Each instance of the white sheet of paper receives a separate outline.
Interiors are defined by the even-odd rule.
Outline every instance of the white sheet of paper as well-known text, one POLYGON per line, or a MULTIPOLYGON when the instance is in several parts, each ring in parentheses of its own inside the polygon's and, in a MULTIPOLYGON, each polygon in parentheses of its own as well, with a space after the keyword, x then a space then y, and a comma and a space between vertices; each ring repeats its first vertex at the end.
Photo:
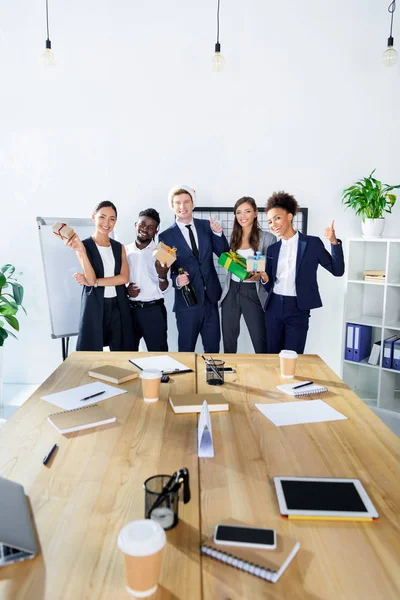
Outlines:
POLYGON ((294 402, 286 402, 270 404, 255 404, 259 411, 277 426, 324 422, 338 420, 344 420, 348 418, 321 400, 317 399, 315 400, 310 400, 294 402))
POLYGON ((53 394, 41 397, 41 399, 66 410, 70 410, 96 403, 127 392, 128 391, 108 385, 102 382, 95 382, 53 394), (82 399, 102 391, 106 392, 88 400, 82 401, 82 399))
POLYGON ((209 409, 206 400, 204 400, 200 414, 198 424, 198 457, 214 457, 214 451, 212 438, 211 419, 209 409))
POLYGON ((157 369, 165 373, 170 373, 184 371, 190 371, 191 369, 180 362, 167 355, 163 355, 161 356, 156 356, 136 359, 136 358, 129 359, 131 363, 141 369, 157 369))

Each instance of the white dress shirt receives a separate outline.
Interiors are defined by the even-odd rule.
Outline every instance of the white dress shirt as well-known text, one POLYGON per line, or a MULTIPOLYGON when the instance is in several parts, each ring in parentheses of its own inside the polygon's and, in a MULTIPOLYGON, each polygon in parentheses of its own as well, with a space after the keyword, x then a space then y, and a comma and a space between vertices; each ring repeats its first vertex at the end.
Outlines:
MULTIPOLYGON (((195 242, 198 249, 199 250, 198 236, 194 222, 193 217, 190 223, 184 223, 180 222, 176 217, 176 222, 182 233, 190 249, 192 250, 192 246, 190 241, 189 230, 186 226, 187 225, 191 225, 191 229, 194 235, 195 242)), ((222 236, 222 232, 218 233, 212 232, 215 234, 213 235, 222 236)))
POLYGON ((137 297, 131 299, 137 301, 146 302, 156 300, 162 298, 164 293, 169 290, 171 283, 170 273, 167 274, 168 286, 163 292, 159 286, 159 280, 155 265, 155 259, 153 255, 153 250, 156 245, 154 241, 151 241, 148 246, 143 249, 139 249, 135 241, 125 246, 129 268, 129 282, 134 284, 141 289, 137 297))
MULTIPOLYGON (((114 277, 115 273, 115 260, 111 245, 106 247, 107 246, 99 246, 97 243, 96 245, 103 263, 104 273, 104 277, 114 277)), ((112 298, 117 296, 117 294, 115 286, 104 286, 104 298, 112 298)))
POLYGON ((275 294, 287 296, 297 296, 295 283, 297 255, 299 236, 297 231, 294 236, 288 240, 281 239, 281 248, 279 253, 276 277, 275 285, 273 290, 275 294))

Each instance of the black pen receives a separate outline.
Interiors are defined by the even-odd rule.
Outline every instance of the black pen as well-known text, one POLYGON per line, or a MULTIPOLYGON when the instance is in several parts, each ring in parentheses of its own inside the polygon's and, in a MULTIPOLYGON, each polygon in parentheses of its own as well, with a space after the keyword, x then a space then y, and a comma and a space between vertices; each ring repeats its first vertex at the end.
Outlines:
POLYGON ((88 400, 92 398, 96 397, 105 393, 105 391, 101 391, 99 392, 94 394, 83 398, 80 400, 83 401, 88 400))
POLYGON ((298 389, 312 384, 315 382, 310 381, 308 382, 306 382, 302 384, 294 386, 292 389, 298 389))
POLYGON ((52 455, 56 449, 57 448, 57 444, 56 443, 52 446, 51 450, 48 453, 44 458, 43 461, 43 465, 47 465, 52 455))

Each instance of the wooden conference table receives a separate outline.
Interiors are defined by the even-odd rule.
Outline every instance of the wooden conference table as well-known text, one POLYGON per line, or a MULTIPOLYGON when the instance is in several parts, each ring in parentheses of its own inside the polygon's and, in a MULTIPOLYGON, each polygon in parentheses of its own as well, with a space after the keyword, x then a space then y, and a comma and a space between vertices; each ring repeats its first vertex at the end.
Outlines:
POLYGON ((128 393, 102 402, 118 418, 115 424, 61 436, 46 420, 47 415, 60 409, 40 400, 40 396, 94 381, 86 375, 89 369, 104 363, 125 366, 132 353, 73 353, 0 430, 0 475, 23 484, 32 508, 41 551, 35 560, 0 568, 0 600, 72 600, 80 599, 126 600, 121 554, 116 548, 118 532, 129 521, 144 517, 143 481, 156 473, 171 473, 184 466, 190 468, 192 499, 187 505, 180 504, 180 523, 168 535, 157 599, 179 600, 214 599, 264 599, 311 600, 398 599, 400 595, 400 441, 372 412, 316 355, 300 356, 297 377, 328 386, 324 399, 349 418, 343 421, 276 428, 253 404, 295 400, 278 392, 274 386, 282 382, 276 355, 228 355, 224 357, 237 372, 226 376, 223 389, 206 386, 204 362, 196 354, 170 353, 194 371, 171 377, 170 384, 163 384, 159 403, 147 405, 143 403, 138 379, 121 385, 128 393), (360 477, 381 516, 375 523, 307 521, 290 522, 280 518, 272 480, 275 475, 360 477), (301 549, 278 583, 273 585, 199 554, 200 542, 213 533, 215 524, 231 516, 253 525, 275 528, 278 534, 286 534, 301 543, 301 549), (212 414, 214 459, 197 459, 197 415, 174 415, 168 404, 169 393, 223 392, 230 403, 230 412, 212 414), (60 446, 49 467, 42 466, 42 460, 55 440, 60 446))

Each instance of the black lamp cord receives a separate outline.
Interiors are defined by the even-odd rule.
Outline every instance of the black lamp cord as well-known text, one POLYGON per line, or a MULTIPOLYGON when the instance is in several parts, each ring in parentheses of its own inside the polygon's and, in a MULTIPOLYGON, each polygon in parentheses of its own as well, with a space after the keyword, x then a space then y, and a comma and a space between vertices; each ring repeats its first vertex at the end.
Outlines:
POLYGON ((220 0, 217 0, 217 41, 215 45, 215 51, 216 53, 220 53, 220 49, 219 36, 219 20, 220 4, 220 0))
POLYGON ((391 15, 390 34, 388 41, 388 46, 393 46, 392 27, 393 29, 393 18, 394 12, 396 9, 396 0, 393 0, 389 6, 388 9, 388 11, 391 15))
POLYGON ((50 40, 49 35, 49 26, 48 9, 48 0, 46 0, 46 18, 47 36, 47 41, 49 41, 50 40))

